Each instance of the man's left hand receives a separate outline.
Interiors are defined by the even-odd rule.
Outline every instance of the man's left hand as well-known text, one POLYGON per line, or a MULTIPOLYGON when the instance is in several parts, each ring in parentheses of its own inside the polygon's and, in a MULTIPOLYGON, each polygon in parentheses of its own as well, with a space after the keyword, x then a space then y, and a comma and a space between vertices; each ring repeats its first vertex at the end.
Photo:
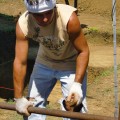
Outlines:
POLYGON ((68 107, 69 108, 73 107, 74 109, 74 107, 79 105, 80 104, 81 104, 83 96, 82 89, 81 88, 82 84, 77 82, 74 82, 71 87, 67 98, 66 100, 66 104, 68 107))

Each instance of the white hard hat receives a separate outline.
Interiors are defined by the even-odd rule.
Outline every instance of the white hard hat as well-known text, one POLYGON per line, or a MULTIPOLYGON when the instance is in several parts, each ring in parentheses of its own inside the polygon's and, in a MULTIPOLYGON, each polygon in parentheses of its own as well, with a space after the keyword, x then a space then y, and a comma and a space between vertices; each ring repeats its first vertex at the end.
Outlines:
POLYGON ((25 5, 28 11, 34 13, 39 13, 43 12, 48 11, 54 8, 56 4, 56 0, 24 0, 25 5))

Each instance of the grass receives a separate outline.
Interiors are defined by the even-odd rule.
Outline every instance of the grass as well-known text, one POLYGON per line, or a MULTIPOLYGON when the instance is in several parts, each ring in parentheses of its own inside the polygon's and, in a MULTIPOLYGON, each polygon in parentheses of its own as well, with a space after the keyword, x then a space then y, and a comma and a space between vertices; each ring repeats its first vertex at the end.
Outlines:
POLYGON ((98 28, 94 27, 89 27, 91 28, 88 28, 89 33, 95 32, 93 33, 99 32, 98 28))
MULTIPOLYGON (((110 67, 106 69, 101 72, 99 76, 98 75, 94 81, 96 83, 103 78, 104 78, 111 75, 112 74, 114 74, 114 67, 110 67)), ((120 65, 117 66, 117 71, 120 71, 120 65)))
MULTIPOLYGON (((112 78, 111 79, 113 79, 113 82, 114 82, 114 67, 109 67, 102 70, 102 71, 99 72, 99 74, 96 75, 96 77, 94 77, 94 80, 92 82, 90 82, 87 84, 88 86, 93 87, 94 85, 99 85, 99 83, 101 82, 101 80, 105 79, 106 78, 108 77, 111 76, 112 78)), ((120 64, 119 65, 117 65, 117 75, 119 75, 120 72, 120 64)), ((109 88, 106 88, 106 90, 104 90, 108 92, 108 91, 111 91, 109 88)), ((95 74, 95 71, 94 71, 94 74, 95 74)), ((117 81, 120 81, 117 79, 117 81)), ((117 77, 118 77, 118 76, 117 77)), ((89 79, 89 78, 88 78, 89 79)), ((91 78, 90 79, 91 79, 91 78)))

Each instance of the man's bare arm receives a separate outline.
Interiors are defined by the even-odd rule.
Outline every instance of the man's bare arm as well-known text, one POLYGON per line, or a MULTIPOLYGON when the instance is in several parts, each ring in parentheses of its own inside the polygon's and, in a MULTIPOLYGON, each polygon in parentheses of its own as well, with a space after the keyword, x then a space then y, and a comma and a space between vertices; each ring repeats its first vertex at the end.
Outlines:
POLYGON ((83 83, 82 82, 83 78, 88 65, 89 57, 89 48, 87 44, 87 42, 80 26, 80 23, 78 18, 75 12, 71 15, 69 22, 68 23, 68 33, 71 41, 78 52, 78 56, 76 62, 76 71, 75 82, 83 83))
POLYGON ((20 27, 19 28, 19 24, 17 22, 16 29, 16 40, 15 53, 15 57, 13 65, 13 71, 14 87, 14 97, 17 98, 21 98, 23 95, 24 82, 26 74, 27 63, 28 47, 28 41, 25 37, 20 27))

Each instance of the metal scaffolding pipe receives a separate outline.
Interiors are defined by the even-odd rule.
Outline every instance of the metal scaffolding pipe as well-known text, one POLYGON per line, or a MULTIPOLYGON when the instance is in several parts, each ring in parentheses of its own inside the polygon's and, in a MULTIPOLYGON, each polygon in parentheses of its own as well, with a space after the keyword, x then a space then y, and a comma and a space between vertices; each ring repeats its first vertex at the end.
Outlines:
MULTIPOLYGON (((110 117, 97 115, 88 114, 84 113, 84 114, 76 112, 72 112, 59 110, 53 109, 40 108, 36 107, 29 107, 28 110, 30 113, 42 114, 47 115, 61 117, 70 118, 84 120, 115 120, 114 117, 110 117)), ((0 103, 0 107, 1 109, 14 110, 15 112, 16 108, 15 110, 15 105, 13 104, 0 103)))
POLYGON ((117 46, 116 31, 116 0, 112 0, 113 8, 112 9, 112 13, 113 27, 113 41, 114 45, 113 43, 114 47, 113 45, 114 49, 114 87, 115 101, 115 109, 114 116, 116 119, 117 120, 118 120, 119 112, 119 105, 118 100, 119 102, 118 88, 118 84, 117 69, 117 48, 116 50, 117 46))

